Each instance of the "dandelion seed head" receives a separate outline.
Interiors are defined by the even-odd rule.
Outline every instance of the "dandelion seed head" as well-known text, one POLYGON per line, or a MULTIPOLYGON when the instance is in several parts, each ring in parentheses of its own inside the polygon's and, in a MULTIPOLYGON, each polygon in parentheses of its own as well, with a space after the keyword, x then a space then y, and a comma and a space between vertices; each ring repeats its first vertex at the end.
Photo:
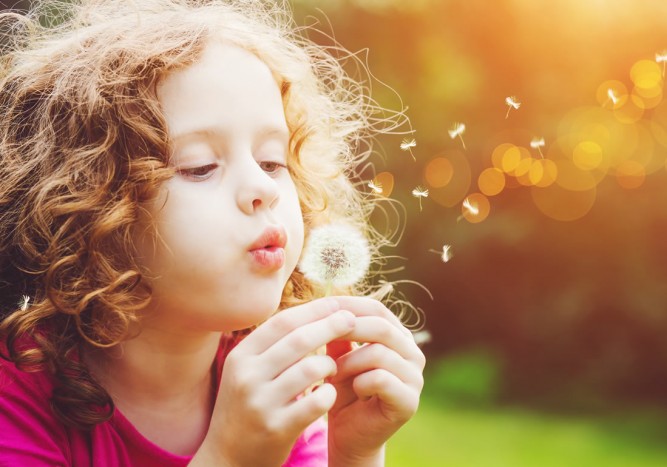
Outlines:
POLYGON ((618 97, 615 92, 614 89, 610 88, 609 88, 607 92, 608 98, 613 102, 611 103, 616 104, 618 101, 618 97))
POLYGON ((516 100, 518 99, 514 96, 509 96, 511 97, 506 97, 505 101, 507 105, 512 107, 515 109, 519 109, 521 105, 522 104, 516 100))
POLYGON ((470 214, 475 216, 479 214, 479 208, 475 205, 473 205, 469 199, 470 198, 466 198, 463 202, 463 206, 470 214))
POLYGON ((30 297, 27 295, 22 295, 22 297, 19 303, 20 309, 22 311, 26 311, 29 305, 30 297))
POLYGON ((413 338, 416 344, 419 345, 423 345, 428 343, 432 340, 432 336, 428 330, 423 329, 419 331, 413 332, 413 338))
POLYGON ((451 245, 444 244, 442 248, 441 260, 445 263, 449 262, 452 258, 453 254, 451 250, 451 245))
POLYGON ((299 268, 306 278, 321 285, 332 285, 340 287, 351 286, 363 279, 367 272, 370 265, 370 252, 368 242, 359 230, 345 224, 328 224, 312 230, 304 248, 302 259, 299 264, 299 268))
POLYGON ((545 142, 544 138, 538 138, 536 137, 532 139, 530 143, 531 148, 535 149, 546 146, 545 145, 545 142))
POLYGON ((451 138, 453 139, 460 135, 462 135, 465 131, 466 127, 464 123, 457 122, 453 124, 451 128, 448 132, 451 138))
POLYGON ((416 147, 417 144, 415 139, 407 140, 409 139, 405 139, 401 142, 400 146, 400 150, 407 151, 414 147, 416 147))
POLYGON ((412 190, 412 194, 413 196, 418 198, 422 197, 424 198, 428 197, 429 193, 428 189, 424 189, 420 185, 412 190))
POLYGON ((371 180, 371 181, 368 182, 368 187, 371 188, 372 191, 378 194, 380 194, 383 192, 382 185, 371 180))
POLYGON ((667 62, 667 50, 663 50, 662 52, 656 53, 656 59, 655 57, 657 63, 662 63, 667 62))

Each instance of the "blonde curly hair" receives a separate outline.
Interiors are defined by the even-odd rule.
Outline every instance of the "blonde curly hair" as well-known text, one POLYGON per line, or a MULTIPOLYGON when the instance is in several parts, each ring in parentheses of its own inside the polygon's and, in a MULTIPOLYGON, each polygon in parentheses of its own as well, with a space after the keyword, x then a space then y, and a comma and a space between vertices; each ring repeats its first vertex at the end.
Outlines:
MULTIPOLYGON (((363 86, 346 75, 340 63, 328 50, 313 43, 296 27, 286 3, 263 0, 192 1, 184 0, 82 0, 69 3, 41 2, 26 15, 7 12, 0 15, 0 25, 11 42, 4 44, 0 60, 0 287, 0 334, 6 344, 6 357, 25 370, 47 369, 58 381, 51 400, 54 413, 66 425, 87 429, 110 418, 114 404, 106 391, 92 378, 79 356, 85 344, 104 348, 123 341, 151 297, 150 283, 136 261, 136 250, 131 231, 145 204, 156 196, 159 186, 174 173, 169 166, 170 144, 165 121, 156 97, 156 85, 165 74, 195 63, 210 38, 219 38, 253 52, 270 67, 279 86, 290 131, 290 170, 299 194, 306 229, 340 218, 362 229, 372 239, 375 253, 383 239, 369 227, 368 216, 373 206, 354 185, 355 167, 369 154, 376 109, 363 86), (32 297, 29 306, 19 306, 22 294, 32 297)), ((298 270, 293 273, 283 293, 281 308, 312 299, 317 292, 298 270)))

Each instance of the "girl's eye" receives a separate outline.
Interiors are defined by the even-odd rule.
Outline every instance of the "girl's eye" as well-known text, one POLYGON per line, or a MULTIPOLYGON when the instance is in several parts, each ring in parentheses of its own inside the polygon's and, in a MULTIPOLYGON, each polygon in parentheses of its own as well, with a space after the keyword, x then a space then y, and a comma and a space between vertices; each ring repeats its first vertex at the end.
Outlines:
POLYGON ((279 162, 271 161, 262 161, 258 163, 264 171, 269 174, 276 174, 282 169, 288 168, 285 164, 279 162))
POLYGON ((181 175, 191 180, 196 181, 203 181, 209 178, 213 173, 218 166, 219 165, 214 163, 201 166, 185 169, 179 169, 178 172, 181 175))

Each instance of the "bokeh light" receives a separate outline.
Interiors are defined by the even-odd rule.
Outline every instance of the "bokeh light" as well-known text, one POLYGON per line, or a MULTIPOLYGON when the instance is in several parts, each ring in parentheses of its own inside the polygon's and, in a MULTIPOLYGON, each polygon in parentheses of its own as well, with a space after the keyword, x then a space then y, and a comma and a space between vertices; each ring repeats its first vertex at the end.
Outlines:
POLYGON ((497 168, 493 167, 490 167, 483 170, 478 177, 478 186, 480 191, 487 196, 494 196, 502 192, 506 184, 505 180, 505 176, 503 172, 497 168))
POLYGON ((447 185, 452 179, 454 172, 454 168, 449 159, 442 157, 435 157, 426 166, 424 170, 424 177, 427 184, 433 188, 441 188, 447 185))
POLYGON ((573 221, 584 217, 591 209, 595 203, 597 191, 595 187, 587 190, 575 190, 567 189, 558 184, 553 184, 545 188, 541 188, 535 187, 531 189, 532 198, 537 208, 545 215, 555 220, 562 221, 573 221))
POLYGON ((467 203, 474 209, 471 210, 462 204, 461 211, 462 209, 462 217, 471 223, 479 223, 484 221, 489 216, 490 210, 490 204, 488 199, 483 193, 471 193, 466 198, 467 203))
POLYGON ((458 150, 450 150, 439 154, 432 158, 425 166, 423 177, 425 182, 429 189, 429 197, 436 203, 446 207, 452 207, 458 204, 464 198, 470 187, 472 174, 470 165, 465 154, 458 150), (447 184, 441 184, 448 178, 447 184))
POLYGON ((394 177, 392 173, 387 171, 384 171, 376 175, 373 181, 377 186, 381 187, 382 191, 379 195, 386 197, 390 197, 393 191, 394 187, 394 177))

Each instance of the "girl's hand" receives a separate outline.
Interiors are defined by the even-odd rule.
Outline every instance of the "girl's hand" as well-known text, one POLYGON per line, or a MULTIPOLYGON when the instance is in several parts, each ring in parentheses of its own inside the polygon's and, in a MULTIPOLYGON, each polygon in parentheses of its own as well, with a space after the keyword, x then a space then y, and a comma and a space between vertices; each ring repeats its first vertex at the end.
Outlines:
POLYGON ((342 308, 354 311, 357 316, 354 328, 344 339, 366 344, 352 349, 348 342, 333 342, 327 348, 327 353, 336 360, 338 372, 327 380, 336 388, 337 398, 329 414, 329 453, 330 465, 383 465, 383 448, 386 440, 415 414, 423 384, 422 374, 425 364, 425 358, 409 331, 402 325, 396 316, 379 302, 368 298, 355 297, 336 297, 342 308))
POLYGON ((208 433, 190 465, 279 466, 284 462, 297 438, 305 428, 328 411, 334 404, 336 393, 331 384, 325 384, 303 396, 308 387, 336 373, 336 364, 330 356, 311 354, 327 343, 348 333, 355 327, 355 316, 348 311, 342 310, 335 299, 321 299, 277 313, 242 340, 228 355, 223 368, 220 386, 208 433))

